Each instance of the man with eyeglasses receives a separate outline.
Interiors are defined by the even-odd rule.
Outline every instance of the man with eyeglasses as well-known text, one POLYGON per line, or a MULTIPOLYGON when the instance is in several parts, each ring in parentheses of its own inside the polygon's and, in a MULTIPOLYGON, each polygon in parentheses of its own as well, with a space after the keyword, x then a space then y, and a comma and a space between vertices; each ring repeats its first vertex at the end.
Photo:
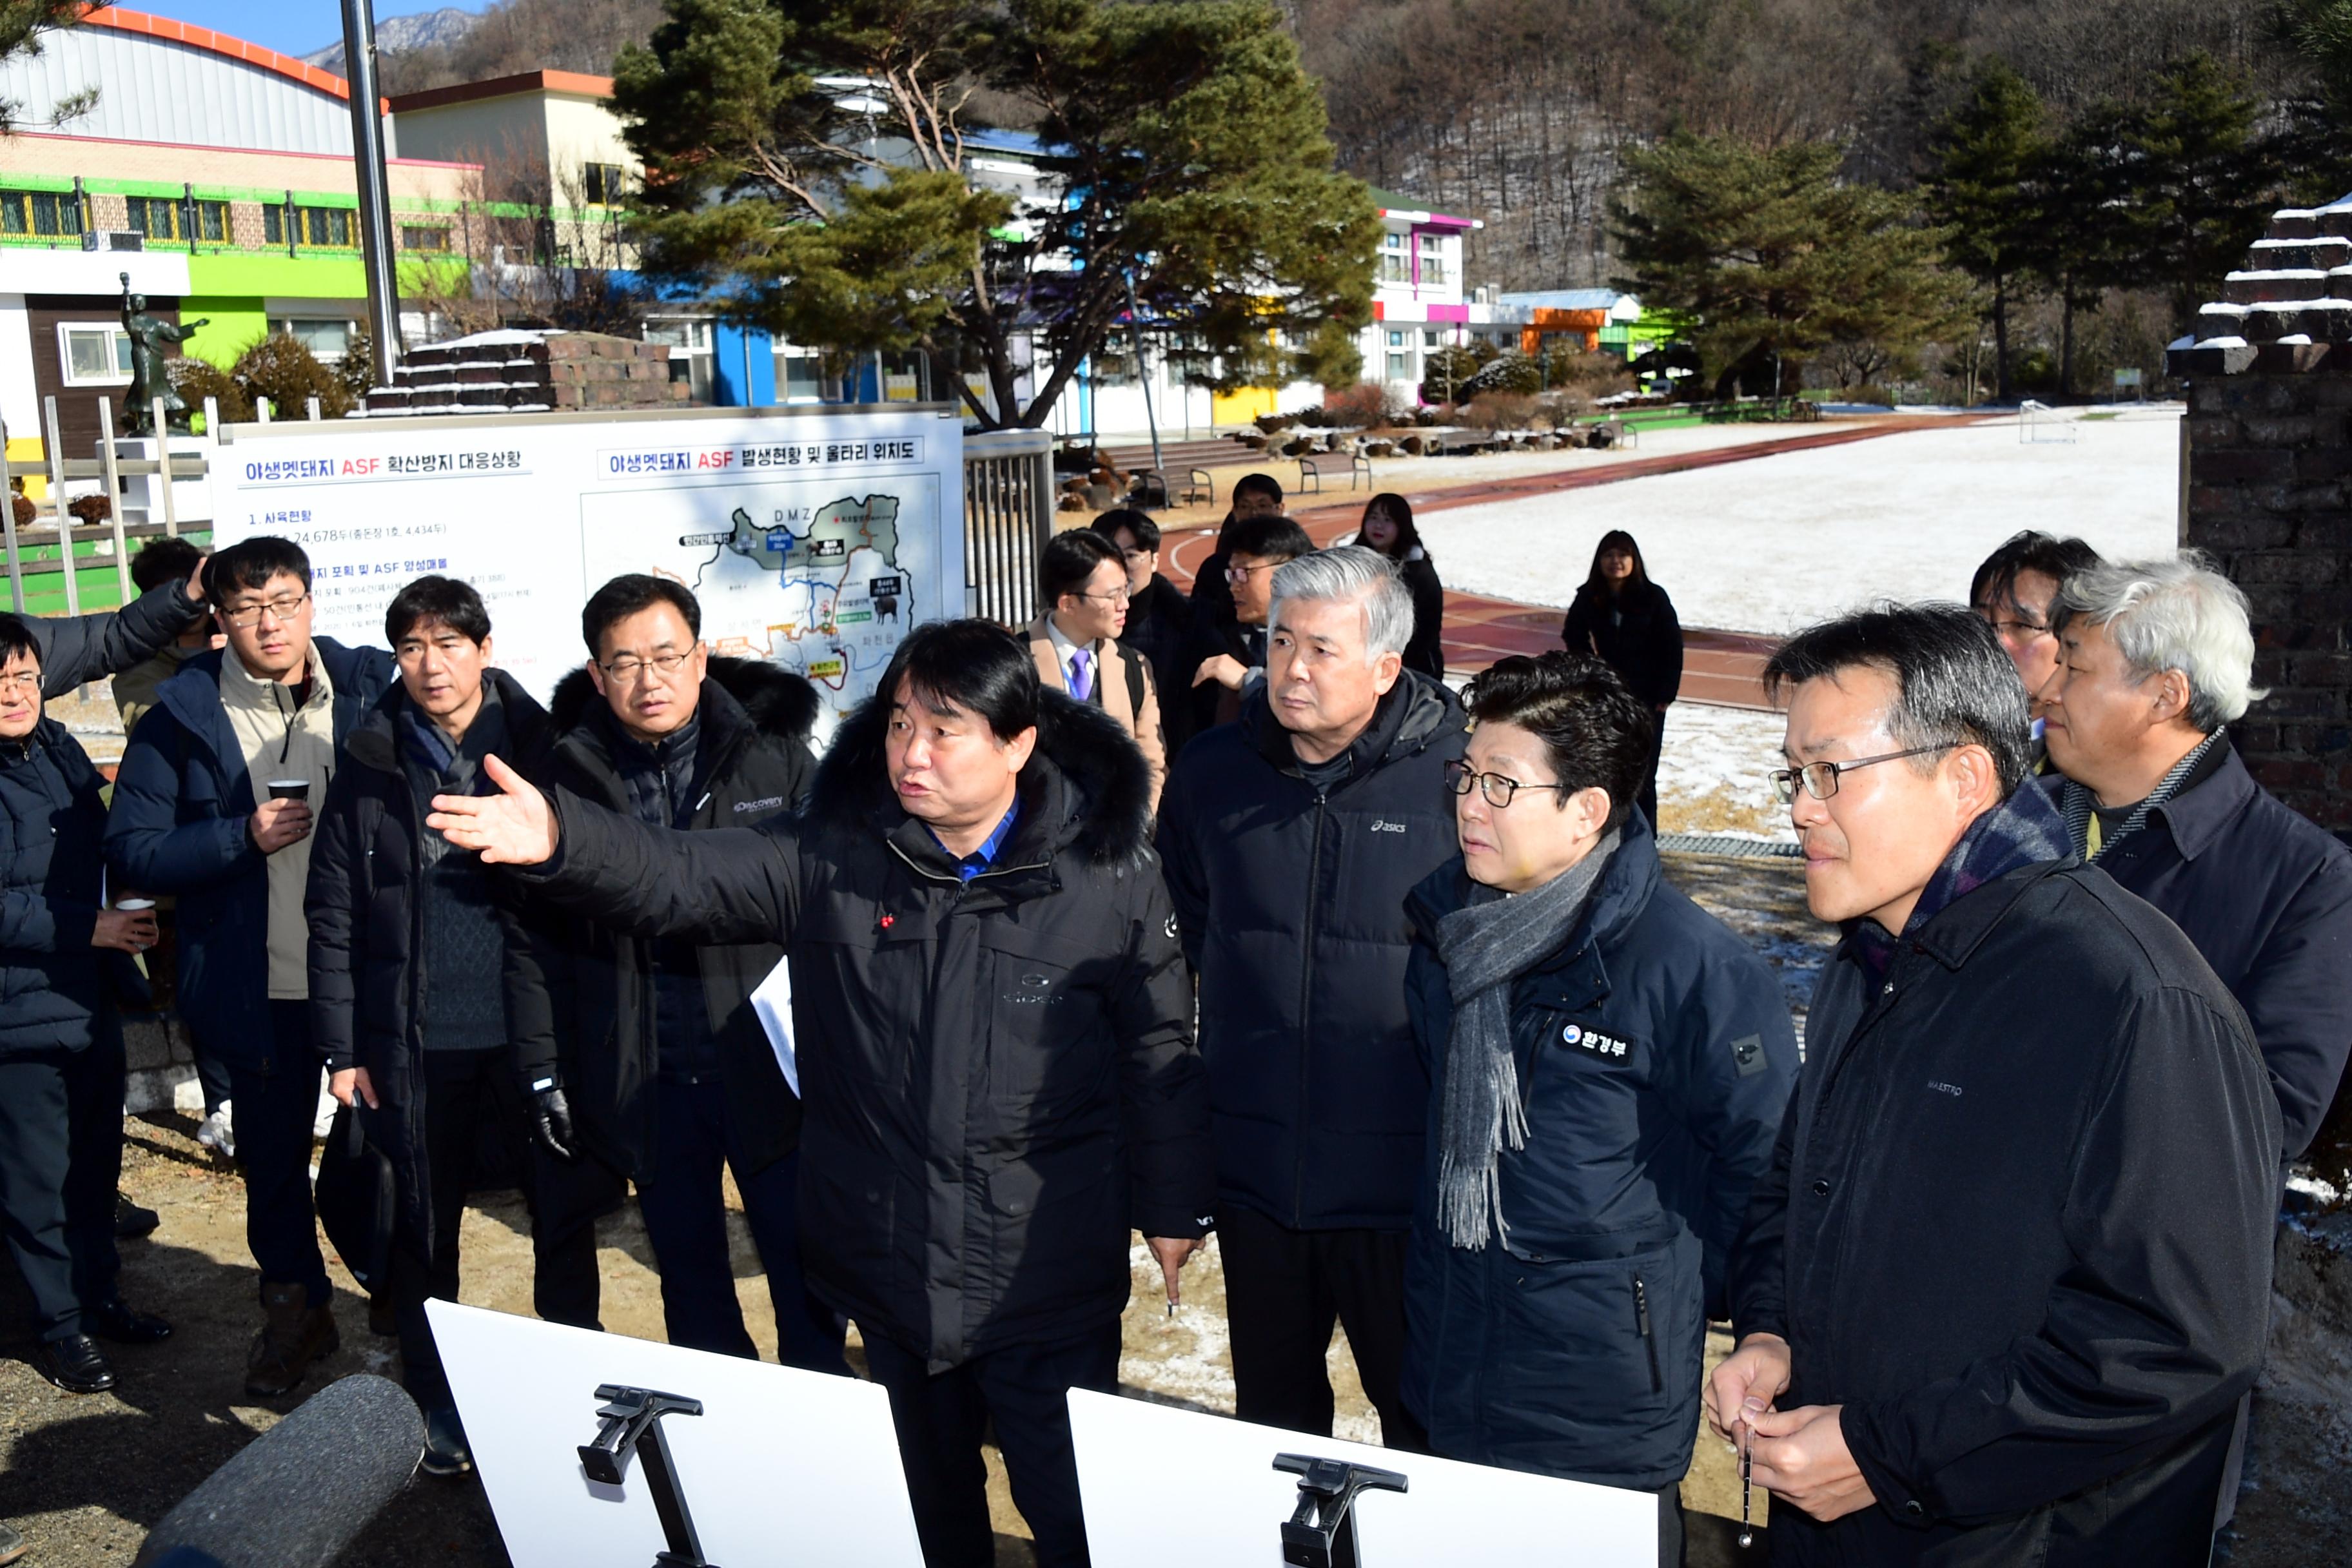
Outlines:
POLYGON ((1414 934, 1406 895, 1455 852, 1452 803, 1443 771, 1465 753, 1465 715, 1446 687, 1402 665, 1416 623, 1412 596, 1392 561, 1363 546, 1302 554, 1269 574, 1272 635, 1264 679, 1252 682, 1238 722, 1200 735, 1177 762, 1162 808, 1157 838, 1186 954, 1199 978, 1199 1037, 1208 1074, 1217 1149, 1218 1222, 1240 1419, 1328 1436, 1334 1400, 1326 1365, 1335 1321, 1342 1326, 1388 1446, 1422 1448, 1422 1429, 1401 1402, 1404 1261, 1423 1156, 1430 1084, 1415 1047, 1402 981, 1414 934))
MULTIPOLYGON (((756 1355, 738 1300, 725 1227, 722 1178, 730 1168, 768 1277, 782 1361, 813 1370, 845 1372, 843 1323, 803 1286, 794 1200, 802 1111, 750 998, 782 958, 777 942, 719 944, 644 937, 576 916, 540 917, 529 984, 539 993, 519 1040, 525 1087, 534 1099, 541 1206, 535 1305, 541 1318, 593 1327, 600 1312, 592 1224, 622 1201, 624 1177, 634 1181, 659 1275, 668 1341, 719 1354, 756 1355)), ((710 657, 701 641, 699 602, 677 582, 635 574, 604 584, 583 606, 581 626, 591 661, 559 683, 551 706, 555 737, 544 781, 656 828, 694 831, 758 826, 800 807, 815 769, 808 741, 820 710, 815 689, 803 679, 766 661, 710 657)))
POLYGON ((2267 1339, 2280 1116, 2243 1011, 2171 922, 2071 852, 2064 824, 2042 789, 2027 784, 2026 695, 1983 619, 1957 606, 1881 607, 1801 631, 1767 665, 1767 689, 1787 700, 1786 766, 1773 780, 1802 839, 1808 907, 1845 929, 1818 983, 1807 1021, 1807 1060, 1732 1261, 1731 1296, 1738 1347, 1710 1378, 1704 1400, 1713 1429, 1748 1452, 1754 1480, 1772 1490, 1775 1563, 2042 1563, 2203 1565, 2240 1396, 2254 1381, 2267 1339))
POLYGON ((1103 710, 1134 738, 1150 771, 1151 809, 1156 812, 1168 769, 1157 688, 1146 658, 1118 643, 1129 613, 1130 593, 1127 569, 1119 551, 1099 533, 1081 529, 1055 535, 1041 556, 1041 603, 1047 607, 1027 629, 1027 641, 1044 683, 1103 710))
POLYGON ((229 1066, 232 1132, 246 1171, 247 1242, 258 1267, 265 1320, 249 1350, 246 1391, 265 1397, 287 1393, 339 1342, 308 1176, 322 1070, 309 1016, 309 929, 304 910, 313 820, 352 730, 398 676, 390 653, 312 637, 311 566, 299 545, 263 535, 215 553, 205 575, 226 647, 194 654, 157 689, 154 705, 132 732, 118 773, 105 847, 121 884, 179 898, 178 1001, 200 1053, 214 1052, 229 1066))
POLYGON ((2060 538, 2037 531, 2025 529, 2006 539, 1977 569, 1970 584, 1969 607, 1991 626, 2023 682, 2032 710, 2032 772, 2040 774, 2048 769, 2042 691, 2060 662, 2060 648, 2053 620, 2056 597, 2069 576, 2102 563, 2096 550, 2079 538, 2060 538))
POLYGON ((1189 658, 1196 732, 1239 718, 1249 687, 1263 679, 1267 660, 1268 624, 1274 595, 1273 574, 1283 563, 1310 554, 1315 546, 1295 521, 1280 515, 1255 514, 1237 519, 1225 532, 1231 549, 1221 570, 1228 594, 1223 603, 1197 602, 1193 642, 1189 658))

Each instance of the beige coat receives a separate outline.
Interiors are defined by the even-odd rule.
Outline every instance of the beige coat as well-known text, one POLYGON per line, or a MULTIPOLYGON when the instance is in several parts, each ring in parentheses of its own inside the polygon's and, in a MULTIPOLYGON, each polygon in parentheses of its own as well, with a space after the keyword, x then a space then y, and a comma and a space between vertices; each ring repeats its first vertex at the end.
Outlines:
MULTIPOLYGON (((1093 700, 1131 733, 1142 752, 1149 771, 1150 808, 1154 814, 1169 768, 1159 702, 1149 662, 1113 640, 1098 639, 1092 645, 1096 673, 1093 700), (1142 700, 1139 710, 1132 710, 1129 682, 1139 679, 1142 700)), ((1028 629, 1029 645, 1043 682, 1056 690, 1068 690, 1057 649, 1042 615, 1028 629)))

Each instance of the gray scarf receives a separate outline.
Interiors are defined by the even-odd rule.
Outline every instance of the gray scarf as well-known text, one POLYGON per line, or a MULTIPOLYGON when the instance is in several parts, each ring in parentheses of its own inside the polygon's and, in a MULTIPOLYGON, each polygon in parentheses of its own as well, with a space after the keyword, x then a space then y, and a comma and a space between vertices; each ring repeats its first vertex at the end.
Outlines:
POLYGON ((2224 732, 2218 730, 2210 733, 2176 763, 2111 835, 2104 835, 2096 855, 2088 852, 2090 821, 2096 801, 2091 789, 2068 778, 2062 784, 2059 802, 2074 852, 2094 861, 2127 837, 2144 827, 2153 811, 2180 793, 2186 782, 2224 732))
POLYGON ((1558 950, 1573 931, 1602 871, 1620 844, 1613 828, 1577 865, 1537 889, 1514 897, 1485 885, 1474 885, 1465 906, 1440 919, 1434 935, 1454 1006, 1443 1088, 1438 1223, 1455 1247, 1482 1250, 1492 1228, 1496 1240, 1507 1242, 1499 1194, 1499 1154, 1524 1147, 1528 1129, 1511 1037, 1510 992, 1513 980, 1558 950))

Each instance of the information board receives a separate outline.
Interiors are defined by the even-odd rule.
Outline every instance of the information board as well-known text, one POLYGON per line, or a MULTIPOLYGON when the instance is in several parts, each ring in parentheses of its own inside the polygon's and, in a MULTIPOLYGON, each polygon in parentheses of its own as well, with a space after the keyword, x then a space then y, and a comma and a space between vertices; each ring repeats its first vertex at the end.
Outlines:
POLYGON ((270 533, 301 543, 314 565, 315 631, 344 642, 383 645, 383 612, 403 584, 429 572, 464 578, 480 592, 492 617, 496 661, 543 699, 584 657, 578 616, 588 593, 613 576, 635 571, 670 577, 694 591, 703 609, 702 635, 715 652, 770 659, 807 677, 838 715, 866 697, 908 626, 965 613, 961 420, 950 410, 792 408, 394 418, 228 426, 218 454, 215 545, 270 533))

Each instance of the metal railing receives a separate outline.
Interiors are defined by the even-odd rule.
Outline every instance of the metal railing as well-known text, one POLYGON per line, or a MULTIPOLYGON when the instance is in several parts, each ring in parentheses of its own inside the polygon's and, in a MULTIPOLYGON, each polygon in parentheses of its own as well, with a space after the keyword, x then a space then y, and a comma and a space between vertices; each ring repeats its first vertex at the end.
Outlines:
MULTIPOLYGON (((12 606, 19 616, 26 611, 26 574, 54 571, 61 575, 66 614, 79 615, 81 608, 78 544, 99 543, 109 547, 117 571, 120 603, 128 604, 134 596, 130 572, 130 539, 160 534, 177 537, 180 531, 173 484, 207 478, 210 454, 172 453, 162 397, 155 398, 151 413, 156 429, 166 432, 159 458, 124 458, 118 455, 111 404, 97 399, 100 430, 97 458, 65 458, 56 396, 44 396, 43 459, 5 462, 9 484, 0 513, 12 606), (125 523, 122 479, 153 478, 162 517, 133 525, 125 523), (108 515, 104 521, 77 523, 70 508, 77 499, 65 493, 68 480, 100 480, 108 515), (14 479, 37 478, 47 480, 47 496, 25 498, 34 510, 33 519, 20 529, 16 517, 14 479), (25 549, 53 542, 58 551, 56 562, 25 560, 25 549)), ((205 399, 206 430, 217 428, 217 411, 213 399, 205 399)), ((5 421, 0 419, 0 454, 5 454, 8 435, 5 421)))
POLYGON ((968 435, 964 440, 965 570, 969 612, 1016 629, 1027 625, 1038 612, 1038 569, 1041 552, 1051 532, 1055 494, 1052 468, 1054 438, 1048 431, 1023 429, 968 435))

